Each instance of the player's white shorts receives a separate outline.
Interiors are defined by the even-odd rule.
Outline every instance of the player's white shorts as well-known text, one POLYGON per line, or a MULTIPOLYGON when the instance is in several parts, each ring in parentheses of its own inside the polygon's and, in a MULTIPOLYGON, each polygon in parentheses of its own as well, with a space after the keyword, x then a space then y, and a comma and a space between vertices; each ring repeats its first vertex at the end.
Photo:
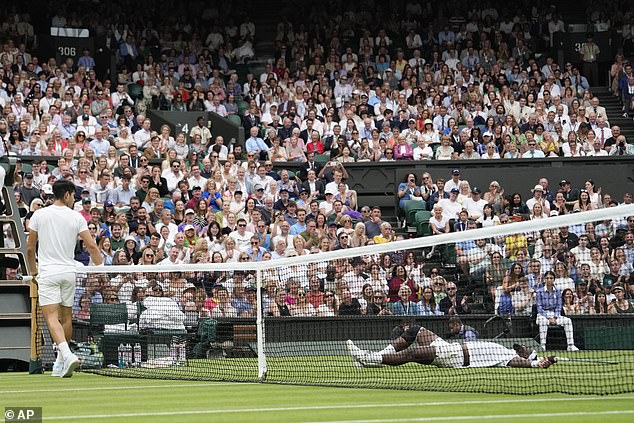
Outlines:
POLYGON ((40 276, 38 278, 38 292, 40 305, 60 304, 67 307, 72 307, 74 303, 76 280, 76 275, 73 271, 59 274, 40 276))
POLYGON ((452 368, 460 368, 464 367, 464 355, 462 345, 458 343, 449 343, 441 338, 438 338, 429 345, 435 347, 436 351, 436 358, 432 364, 439 367, 452 368))
POLYGON ((469 351, 470 359, 469 367, 472 368, 497 367, 506 367, 509 361, 518 356, 517 353, 513 350, 507 348, 502 345, 493 342, 479 341, 474 341, 472 342, 466 342, 469 351))
MULTIPOLYGON (((475 341, 471 342, 465 342, 469 351, 469 368, 502 367, 507 366, 508 362, 517 356, 516 352, 496 343, 483 341, 475 341)), ((464 368, 464 353, 461 343, 450 343, 440 338, 429 344, 436 348, 436 358, 432 364, 439 367, 454 368, 464 368)))

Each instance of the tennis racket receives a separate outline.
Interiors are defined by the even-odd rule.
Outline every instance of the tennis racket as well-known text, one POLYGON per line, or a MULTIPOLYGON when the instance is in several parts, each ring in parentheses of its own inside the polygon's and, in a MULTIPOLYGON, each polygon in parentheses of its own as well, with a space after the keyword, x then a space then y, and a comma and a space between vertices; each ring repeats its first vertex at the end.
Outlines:
POLYGON ((578 358, 560 357, 556 357, 558 363, 559 362, 569 362, 576 363, 574 362, 583 363, 593 363, 598 364, 613 365, 617 365, 621 363, 614 361, 591 359, 578 358))

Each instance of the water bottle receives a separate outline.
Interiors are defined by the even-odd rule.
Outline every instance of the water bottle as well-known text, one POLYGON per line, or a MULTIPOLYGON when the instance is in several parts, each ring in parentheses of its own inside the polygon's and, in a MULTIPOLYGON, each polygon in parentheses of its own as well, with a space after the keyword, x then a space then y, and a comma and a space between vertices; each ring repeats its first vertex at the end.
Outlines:
POLYGON ((182 339, 180 343, 179 341, 177 352, 178 356, 178 362, 184 364, 186 361, 186 342, 182 339))
POLYGON ((134 365, 135 367, 139 367, 141 366, 142 356, 142 349, 140 343, 137 342, 134 346, 134 365))
POLYGON ((178 346, 177 342, 173 337, 170 345, 169 354, 172 363, 176 363, 176 362, 178 358, 178 346))
POLYGON ((124 346, 121 342, 118 347, 118 366, 119 368, 123 368, 125 367, 124 354, 124 346))
POLYGON ((132 366, 133 352, 132 347, 130 344, 126 344, 125 349, 125 361, 126 367, 130 367, 132 366))

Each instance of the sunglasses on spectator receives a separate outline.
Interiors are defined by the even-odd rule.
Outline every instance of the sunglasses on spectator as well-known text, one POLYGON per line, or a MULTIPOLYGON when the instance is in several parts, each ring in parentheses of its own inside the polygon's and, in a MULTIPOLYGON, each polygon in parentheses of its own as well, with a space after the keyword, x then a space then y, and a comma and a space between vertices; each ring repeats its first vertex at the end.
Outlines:
POLYGON ((245 227, 248 225, 244 224, 238 224, 238 227, 245 227))

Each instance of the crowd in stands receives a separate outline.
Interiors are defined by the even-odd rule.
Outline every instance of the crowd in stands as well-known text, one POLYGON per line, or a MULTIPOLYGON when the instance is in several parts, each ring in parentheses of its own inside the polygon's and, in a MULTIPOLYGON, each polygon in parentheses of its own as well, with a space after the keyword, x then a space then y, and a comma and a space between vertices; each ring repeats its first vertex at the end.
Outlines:
MULTIPOLYGON (((452 1, 452 14, 438 13, 439 8, 412 2, 394 8, 388 3, 361 10, 343 9, 338 1, 304 10, 309 19, 283 18, 277 28, 275 58, 259 73, 248 72, 242 81, 234 68, 249 58, 256 27, 236 4, 230 9, 200 8, 194 20, 166 15, 149 20, 125 11, 102 22, 87 21, 60 8, 54 19, 54 26, 79 26, 88 22, 116 54, 120 71, 116 80, 96 78, 93 52, 86 51, 78 63, 38 57, 28 51, 31 40, 6 27, 0 58, 1 153, 22 156, 15 177, 15 193, 27 226, 30 215, 51 202, 51 184, 62 177, 77 184, 77 209, 85 218, 107 265, 138 264, 180 265, 187 263, 262 261, 393 241, 399 238, 378 208, 358 203, 357 193, 346 184, 348 162, 496 159, 633 155, 634 148, 608 119, 580 65, 590 59, 581 55, 578 63, 558 63, 550 53, 547 31, 556 32, 563 10, 533 7, 502 13, 490 4, 471 9, 452 1), (148 108, 239 115, 248 137, 244 143, 231 143, 210 131, 203 116, 189 133, 173 133, 169 125, 157 126, 144 114, 148 108), (298 174, 281 169, 285 161, 302 163, 298 174), (128 91, 131 83, 141 87, 141 95, 133 100, 128 91)), ((455 263, 463 276, 483 283, 497 308, 520 314, 528 309, 512 297, 535 298, 530 290, 542 289, 542 279, 552 268, 559 279, 571 277, 556 287, 575 291, 579 312, 594 312, 594 301, 612 297, 611 286, 623 286, 629 297, 633 258, 630 218, 624 222, 540 233, 510 239, 458 244, 455 263), (601 256, 596 262, 572 252, 584 235, 601 256)), ((437 274, 424 275, 421 252, 384 254, 372 261, 353 260, 278 274, 266 282, 266 311, 272 315, 413 314, 468 313, 471 299, 437 274)), ((492 181, 487 193, 461 180, 458 168, 445 182, 442 175, 412 175, 399 188, 399 199, 423 201, 434 214, 430 224, 434 234, 613 205, 618 201, 588 181, 580 192, 564 180, 556 191, 540 180, 525 203, 520 194, 504 195, 503 182, 492 181)), ((87 302, 135 302, 147 296, 171 296, 185 311, 216 316, 253 315, 251 275, 237 273, 213 276, 204 284, 202 275, 175 274, 168 282, 149 277, 119 276, 108 281, 88 277, 78 292, 77 314, 87 302)), ((613 73, 616 94, 627 100, 634 83, 631 65, 624 61, 613 73)), ((76 259, 89 266, 89 256, 79 242, 76 259)), ((590 35, 584 47, 597 55, 590 35)), ((198 3, 188 3, 182 6, 191 15, 198 3)))

